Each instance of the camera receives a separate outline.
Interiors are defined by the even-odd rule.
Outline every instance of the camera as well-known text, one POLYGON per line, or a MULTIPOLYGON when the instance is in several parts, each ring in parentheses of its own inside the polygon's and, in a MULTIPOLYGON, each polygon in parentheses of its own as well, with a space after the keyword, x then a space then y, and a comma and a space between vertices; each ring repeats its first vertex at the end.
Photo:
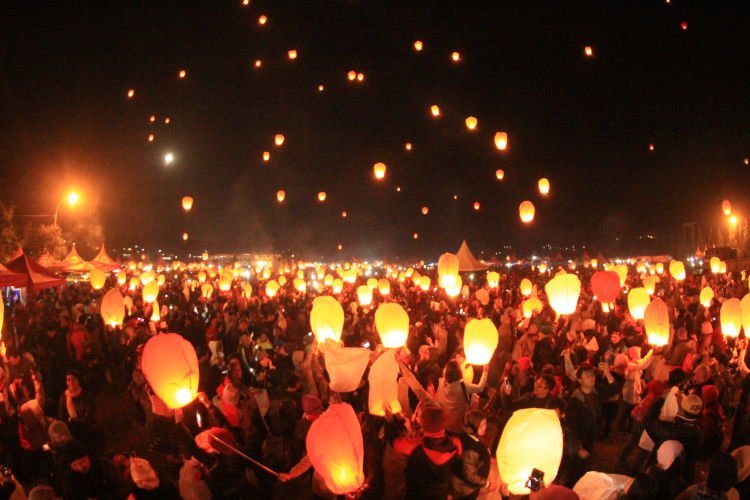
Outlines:
POLYGON ((541 489, 544 476, 544 472, 538 469, 534 468, 529 476, 525 485, 530 490, 535 492, 541 489))

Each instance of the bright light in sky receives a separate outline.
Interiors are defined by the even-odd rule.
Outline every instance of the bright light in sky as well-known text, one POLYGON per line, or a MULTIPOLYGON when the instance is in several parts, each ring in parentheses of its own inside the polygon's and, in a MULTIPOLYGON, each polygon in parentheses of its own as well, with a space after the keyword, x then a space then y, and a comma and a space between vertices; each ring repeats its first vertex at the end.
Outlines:
POLYGON ((165 165, 169 165, 173 163, 174 159, 174 154, 171 152, 169 152, 164 155, 164 163, 165 165))

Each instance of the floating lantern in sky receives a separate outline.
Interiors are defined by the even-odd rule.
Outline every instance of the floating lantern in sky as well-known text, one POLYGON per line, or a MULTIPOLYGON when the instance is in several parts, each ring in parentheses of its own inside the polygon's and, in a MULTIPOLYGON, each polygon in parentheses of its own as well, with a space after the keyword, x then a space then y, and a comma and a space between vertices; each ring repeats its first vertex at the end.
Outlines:
POLYGON ((250 0, 242 0, 242 5, 245 6, 249 6, 250 4, 250 0))
POLYGON ((319 92, 323 92, 325 88, 323 84, 319 84, 317 88, 319 92))
POLYGON ((479 211, 481 207, 480 202, 476 201, 475 201, 473 205, 473 208, 475 211, 479 211))
POLYGON ((741 310, 741 319, 744 332, 747 338, 748 333, 746 333, 750 331, 750 294, 746 294, 740 302, 741 310))
POLYGON ((353 70, 350 70, 347 74, 347 78, 349 81, 353 81, 355 80, 357 76, 357 72, 353 70))
POLYGON ((276 134, 274 137, 274 142, 276 146, 282 146, 285 140, 285 136, 282 134, 276 134))
POLYGON ((650 151, 654 151, 655 149, 655 145, 652 143, 649 144, 649 149, 650 151))
POLYGON ((181 80, 182 79, 186 78, 187 73, 185 69, 179 71, 178 76, 181 80))
POLYGON ((498 343, 498 333, 497 329, 490 319, 471 319, 466 325, 464 333, 463 347, 467 362, 474 365, 484 365, 488 364, 493 355, 498 343))
POLYGON ((585 46, 584 48, 584 52, 587 57, 593 57, 593 50, 592 46, 585 46))
POLYGON ((456 51, 453 51, 451 54, 451 60, 455 63, 460 62, 461 58, 461 56, 460 52, 456 51))
POLYGON ((260 68, 262 65, 262 60, 260 59, 256 59, 254 63, 254 67, 256 68, 260 68))
POLYGON ((722 203, 721 208, 722 208, 722 212, 727 216, 731 215, 732 211, 732 207, 730 201, 725 199, 722 203))
POLYGON ((276 194, 277 201, 279 202, 283 202, 285 199, 286 194, 284 190, 278 190, 276 194))
POLYGON ((595 272, 591 278, 591 286, 593 292, 599 301, 607 303, 614 302, 621 292, 621 285, 619 276, 615 271, 607 270, 595 272))
POLYGON ((419 52, 423 50, 423 42, 419 40, 416 40, 413 45, 415 51, 419 52))
POLYGON ((538 182, 538 189, 540 194, 544 196, 545 196, 549 193, 550 189, 550 184, 548 179, 546 178, 541 178, 538 182))
POLYGON ((670 262, 669 268, 669 272, 672 277, 677 281, 683 281, 686 277, 685 267, 683 262, 675 260, 670 262))
POLYGON ((154 302, 157 298, 159 291, 159 284, 155 281, 151 281, 144 285, 142 292, 142 297, 145 303, 149 303, 154 302))
POLYGON ((396 187, 396 192, 401 192, 401 187, 399 186, 396 187))
POLYGON ((298 55, 298 54, 297 50, 293 49, 290 49, 287 54, 289 60, 293 60, 297 59, 298 55))
POLYGON ((260 15, 258 19, 258 24, 262 26, 266 24, 268 20, 268 17, 265 15, 260 15))
POLYGON ((425 206, 423 206, 421 210, 422 215, 428 215, 429 211, 429 207, 425 206))
POLYGON ((502 181, 504 178, 504 174, 505 176, 504 170, 500 169, 497 169, 495 173, 497 180, 502 181))
POLYGON ((455 284, 457 281, 459 270, 459 259, 455 254, 445 253, 439 257, 438 266, 438 274, 440 286, 446 288, 455 284))
POLYGON ((680 24, 681 29, 684 31, 688 29, 688 23, 684 21, 680 24))
POLYGON ((95 290, 99 290, 104 287, 106 280, 106 276, 104 272, 97 268, 91 270, 89 276, 91 287, 95 290))
POLYGON ((135 94, 135 90, 133 89, 129 89, 127 93, 127 97, 129 98, 133 98, 135 94))
POLYGON ((326 192, 322 191, 318 193, 317 197, 320 202, 325 202, 327 196, 326 192))
POLYGON ((184 196, 182 199, 182 207, 186 212, 191 210, 191 209, 193 205, 193 198, 189 196, 184 196))
POLYGON ((477 118, 473 116, 470 116, 465 119, 465 122, 467 129, 471 130, 475 130, 477 126, 478 122, 477 118))
POLYGON ((148 142, 153 142, 155 138, 155 135, 153 133, 149 133, 147 138, 148 142))
POLYGON ((149 118, 149 122, 154 123, 156 121, 156 117, 155 115, 151 115, 149 118))
POLYGON ((504 152, 507 148, 508 140, 508 133, 500 131, 495 134, 494 138, 494 142, 497 149, 504 152))
POLYGON ((360 72, 358 74, 357 72, 357 77, 356 77, 358 82, 362 82, 364 79, 364 73, 360 72))
POLYGON ((375 178, 380 180, 384 178, 386 173, 387 168, 385 164, 381 162, 377 162, 373 167, 373 170, 375 178))
POLYGON ((650 302, 649 295, 645 288, 641 287, 631 288, 628 294, 628 307, 630 314, 635 320, 644 319, 645 311, 650 302))
POLYGON ((343 249, 343 245, 342 244, 338 244, 337 246, 337 250, 341 251, 343 249))
POLYGON ((412 149, 412 143, 408 142, 406 143, 405 144, 405 148, 407 151, 411 151, 412 149))
POLYGON ((122 324, 125 314, 125 308, 123 296, 118 289, 114 288, 106 293, 102 299, 100 309, 100 313, 103 319, 104 323, 112 327, 115 327, 122 324))
POLYGON ((274 297, 277 293, 280 287, 280 284, 275 280, 270 280, 266 283, 265 292, 268 297, 274 297))
POLYGON ((415 240, 419 238, 419 234, 416 232, 414 232, 412 236, 415 240))
POLYGON ((174 161, 174 154, 171 152, 167 152, 164 156, 164 163, 165 165, 169 165, 173 163, 174 161))
POLYGON ((745 166, 750 165, 750 158, 744 158, 743 162, 745 166))
POLYGON ((440 115, 440 109, 438 105, 432 105, 430 108, 431 114, 435 117, 441 116, 440 115))
POLYGON ((182 239, 183 241, 187 241, 189 238, 189 234, 186 232, 185 231, 182 235, 182 239))
POLYGON ((268 151, 264 151, 262 154, 262 158, 264 162, 268 162, 270 159, 270 152, 268 151))
POLYGON ((343 218, 347 218, 348 215, 346 211, 342 211, 341 213, 341 217, 343 218))
POLYGON ((164 122, 166 124, 170 124, 171 120, 170 117, 165 117, 164 122))
POLYGON ((533 221, 535 216, 535 208, 532 202, 527 200, 522 202, 519 206, 519 214, 520 218, 523 223, 529 223, 533 221))

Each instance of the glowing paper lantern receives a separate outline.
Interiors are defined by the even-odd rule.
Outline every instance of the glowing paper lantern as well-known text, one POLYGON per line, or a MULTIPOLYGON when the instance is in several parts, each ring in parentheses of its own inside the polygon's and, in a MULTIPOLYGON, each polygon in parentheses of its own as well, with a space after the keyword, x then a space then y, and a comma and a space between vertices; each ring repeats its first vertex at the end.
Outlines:
POLYGON ((498 343, 498 333, 497 329, 490 319, 471 319, 467 324, 465 328, 463 346, 467 362, 476 365, 484 365, 488 364, 493 355, 498 343))
POLYGON ((529 495, 530 491, 525 485, 533 469, 542 470, 545 484, 552 484, 557 474, 562 457, 563 447, 563 433, 556 410, 530 408, 515 411, 504 428, 496 453, 498 468, 503 481, 507 484, 510 493, 518 495, 529 495))
POLYGON ((123 286, 126 283, 127 279, 127 275, 125 271, 120 271, 117 275, 117 282, 119 286, 123 286))
POLYGON ((291 49, 293 50, 289 50, 287 54, 289 59, 291 60, 295 60, 298 56, 297 50, 291 49))
POLYGON ((261 26, 266 24, 268 20, 268 17, 265 15, 261 15, 258 19, 258 24, 261 25, 261 26))
POLYGON ((209 299, 212 297, 214 290, 213 286, 209 283, 206 283, 201 286, 201 297, 204 299, 209 299))
POLYGON ((462 278, 459 276, 457 276, 455 282, 451 285, 444 287, 446 294, 450 297, 454 297, 458 296, 461 292, 462 288, 462 278))
POLYGON ((319 417, 311 425, 306 438, 306 451, 311 463, 315 470, 323 479, 327 488, 335 495, 342 495, 359 490, 363 484, 365 479, 363 470, 364 454, 362 431, 356 415, 351 406, 346 403, 337 403, 332 405, 319 417))
POLYGON ((419 40, 418 40, 414 42, 413 46, 415 50, 416 51, 418 52, 423 50, 423 42, 419 40))
POLYGON ((366 285, 362 285, 357 288, 357 293, 358 301, 361 306, 369 306, 372 302, 372 289, 366 285))
POLYGON ((556 276, 545 285, 545 291, 551 307, 560 315, 567 314, 571 314, 576 311, 581 285, 580 281, 577 275, 573 274, 565 274, 556 276))
POLYGON ((407 313, 400 304, 394 302, 390 303, 381 304, 376 311, 375 316, 375 325, 381 340, 384 347, 389 348, 398 348, 403 346, 407 339, 409 331, 409 318, 407 313))
POLYGON ((435 117, 441 116, 440 115, 440 109, 438 105, 432 105, 430 108, 431 114, 435 117))
POLYGON ((714 292, 712 288, 706 286, 701 290, 700 295, 700 303, 706 308, 710 307, 712 301, 714 297, 714 292))
POLYGON ((104 287, 106 280, 106 275, 102 270, 98 269, 92 269, 89 274, 89 278, 91 286, 94 290, 99 290, 104 287))
POLYGON ((178 334, 170 333, 153 336, 145 345, 142 355, 142 371, 149 384, 159 398, 163 400, 169 408, 174 409, 180 408, 188 404, 197 397, 199 378, 199 372, 197 356, 192 344, 178 334))
POLYGON ((429 211, 429 207, 425 206, 423 208, 422 206, 421 213, 424 215, 428 215, 429 211))
POLYGON ((100 309, 100 313, 105 324, 115 327, 122 324, 125 314, 125 308, 123 296, 118 289, 114 288, 106 293, 102 299, 100 309))
POLYGON ((732 207, 730 201, 725 199, 722 203, 721 208, 722 208, 722 212, 727 216, 731 215, 732 211, 732 207))
POLYGON ((543 304, 539 298, 535 297, 531 297, 522 303, 522 313, 524 317, 528 319, 532 317, 534 313, 540 313, 543 309, 543 304))
POLYGON ((266 283, 265 292, 267 297, 275 297, 280 287, 280 283, 275 280, 271 280, 266 283))
POLYGON ((390 283, 387 279, 383 278, 381 278, 378 282, 378 289, 381 295, 388 295, 390 292, 390 283))
POLYGON ((720 311, 720 318, 722 333, 727 336, 732 337, 737 337, 739 334, 742 327, 742 310, 740 300, 736 298, 728 299, 723 302, 720 311))
POLYGON ((182 207, 186 212, 191 210, 191 209, 193 205, 193 198, 189 196, 186 196, 182 198, 182 207))
POLYGON ((662 262, 658 262, 655 266, 655 269, 656 273, 660 275, 664 273, 664 265, 662 262))
POLYGON ((619 278, 620 284, 621 287, 625 286, 625 281, 626 283, 628 273, 628 269, 626 264, 622 264, 620 265, 614 266, 613 270, 616 272, 619 278))
POLYGON ((680 281, 684 280, 686 278, 686 274, 684 264, 680 261, 674 260, 670 262, 669 269, 670 274, 675 280, 680 281))
POLYGON ((459 267, 459 259, 455 254, 445 253, 439 257, 438 264, 438 275, 440 284, 444 289, 456 283, 458 277, 459 267))
POLYGON ((231 288, 231 279, 227 279, 223 277, 219 280, 218 285, 218 287, 221 292, 226 292, 230 290, 231 288))
POLYGON ((152 322, 159 322, 161 319, 159 306, 158 301, 155 300, 152 304, 152 314, 150 318, 151 323, 152 322))
POLYGON ((312 309, 310 315, 310 323, 311 329, 319 344, 323 344, 326 339, 331 339, 338 343, 340 340, 344 322, 344 312, 340 303, 334 298, 330 296, 319 296, 313 302, 312 309))
POLYGON ((189 238, 189 234, 186 232, 185 231, 182 235, 182 239, 183 241, 187 241, 189 238))
POLYGON ((144 286, 142 292, 142 296, 145 303, 150 303, 156 300, 159 292, 159 284, 155 281, 151 281, 144 286))
POLYGON ((270 152, 268 151, 264 151, 262 155, 262 158, 264 162, 268 162, 270 159, 270 152))
POLYGON ((584 52, 587 57, 593 57, 593 48, 590 46, 585 46, 584 48, 584 52))
POLYGON ((519 214, 520 218, 523 223, 529 223, 533 221, 535 214, 535 208, 532 202, 527 200, 522 202, 519 206, 519 214))
POLYGON ((711 272, 715 274, 719 273, 721 260, 717 257, 713 257, 709 260, 711 272))
POLYGON ((719 274, 726 274, 727 272, 727 265, 725 261, 720 261, 719 266, 719 274))
POLYGON ((332 285, 331 284, 333 293, 337 294, 341 293, 341 292, 343 288, 343 280, 339 278, 337 278, 333 280, 332 285))
POLYGON ((655 276, 647 276, 643 278, 643 286, 646 290, 649 295, 653 295, 655 291, 655 287, 657 282, 657 277, 655 276))
POLYGON ((185 78, 187 74, 186 70, 180 70, 178 74, 178 76, 180 79, 184 79, 185 78))
POLYGON ((322 191, 318 193, 317 197, 320 202, 325 202, 327 196, 326 192, 322 191))
POLYGON ((538 182, 538 189, 540 194, 544 196, 548 195, 548 194, 550 190, 550 184, 548 179, 546 178, 541 178, 538 182))
POLYGON ((360 347, 343 347, 339 343, 328 337, 323 345, 323 349, 325 360, 325 367, 330 379, 329 386, 332 391, 342 393, 355 391, 358 387, 361 381, 362 376, 369 363, 370 357, 372 351, 368 349, 360 347))
POLYGON ((398 388, 397 379, 400 372, 399 366, 395 358, 396 351, 389 351, 384 352, 371 366, 368 378, 370 388, 368 401, 369 413, 378 416, 385 416, 385 408, 390 408, 392 413, 397 413, 401 411, 401 407, 398 397, 398 388))
POLYGON ((527 278, 524 278, 521 282, 519 286, 519 289, 522 295, 527 297, 531 295, 533 289, 533 285, 531 281, 527 278))
POLYGON ((451 59, 454 63, 459 62, 460 62, 461 58, 461 56, 459 52, 458 51, 454 51, 451 55, 451 59))
POLYGON ((489 287, 493 288, 497 288, 499 284, 500 277, 499 273, 498 273, 494 271, 491 271, 487 273, 487 283, 489 287))
POLYGON ((386 173, 387 168, 385 164, 381 162, 377 162, 373 167, 373 170, 375 178, 379 180, 384 178, 386 173))
POLYGON ((508 142, 508 134, 505 132, 496 132, 494 138, 494 142, 497 149, 504 152, 507 148, 508 142))
POLYGON ((474 210, 476 211, 480 210, 481 205, 480 204, 477 200, 473 205, 474 210))
POLYGON ((657 297, 646 307, 644 314, 644 325, 648 339, 649 344, 656 347, 666 345, 669 341, 669 315, 667 306, 661 299, 657 297))
POLYGON ((504 178, 504 170, 500 169, 497 169, 495 173, 497 180, 502 181, 504 178))
POLYGON ((276 134, 274 138, 275 145, 278 146, 282 146, 285 141, 285 136, 282 134, 276 134))
POLYGON ((304 279, 299 278, 295 278, 293 281, 293 285, 295 289, 296 290, 301 293, 305 293, 307 288, 307 285, 304 279))
POLYGON ((465 122, 467 129, 471 130, 475 130, 478 122, 477 118, 473 116, 470 116, 466 118, 465 122))
POLYGON ((418 281, 418 285, 422 291, 429 291, 431 283, 431 279, 427 276, 421 276, 418 281))
POLYGON ((615 302, 621 291, 621 284, 620 279, 617 273, 613 271, 596 271, 591 278, 591 286, 594 294, 600 302, 615 302))
POLYGON ((277 201, 281 203, 282 202, 286 199, 285 198, 286 194, 284 190, 278 190, 276 194, 277 201))
POLYGON ((644 319, 645 311, 650 302, 649 294, 644 287, 640 287, 630 289, 628 296, 628 306, 630 314, 635 320, 644 319))
POLYGON ((743 329, 746 337, 750 331, 750 294, 746 294, 740 302, 741 312, 741 318, 743 329))
POLYGON ((548 267, 547 263, 545 262, 541 262, 537 267, 538 270, 540 274, 544 274, 547 271, 548 267))

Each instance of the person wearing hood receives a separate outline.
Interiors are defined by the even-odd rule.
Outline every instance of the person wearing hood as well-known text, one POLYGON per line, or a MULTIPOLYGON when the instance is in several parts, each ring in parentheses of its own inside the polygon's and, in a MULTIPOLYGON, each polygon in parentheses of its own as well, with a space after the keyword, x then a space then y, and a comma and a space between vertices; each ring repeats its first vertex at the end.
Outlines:
POLYGON ((456 433, 460 433, 463 427, 463 415, 469 408, 471 404, 471 395, 479 393, 484 390, 487 382, 488 370, 484 369, 479 382, 475 384, 465 380, 460 366, 458 361, 454 359, 448 362, 444 370, 443 376, 439 381, 436 396, 437 401, 441 404, 447 414, 446 429, 456 433))
POLYGON ((459 461, 455 462, 451 483, 452 499, 472 500, 477 498, 481 489, 487 486, 490 472, 491 456, 488 448, 479 440, 486 434, 487 420, 483 412, 476 410, 470 410, 464 416, 465 432, 459 435, 462 447, 462 453, 459 461))

